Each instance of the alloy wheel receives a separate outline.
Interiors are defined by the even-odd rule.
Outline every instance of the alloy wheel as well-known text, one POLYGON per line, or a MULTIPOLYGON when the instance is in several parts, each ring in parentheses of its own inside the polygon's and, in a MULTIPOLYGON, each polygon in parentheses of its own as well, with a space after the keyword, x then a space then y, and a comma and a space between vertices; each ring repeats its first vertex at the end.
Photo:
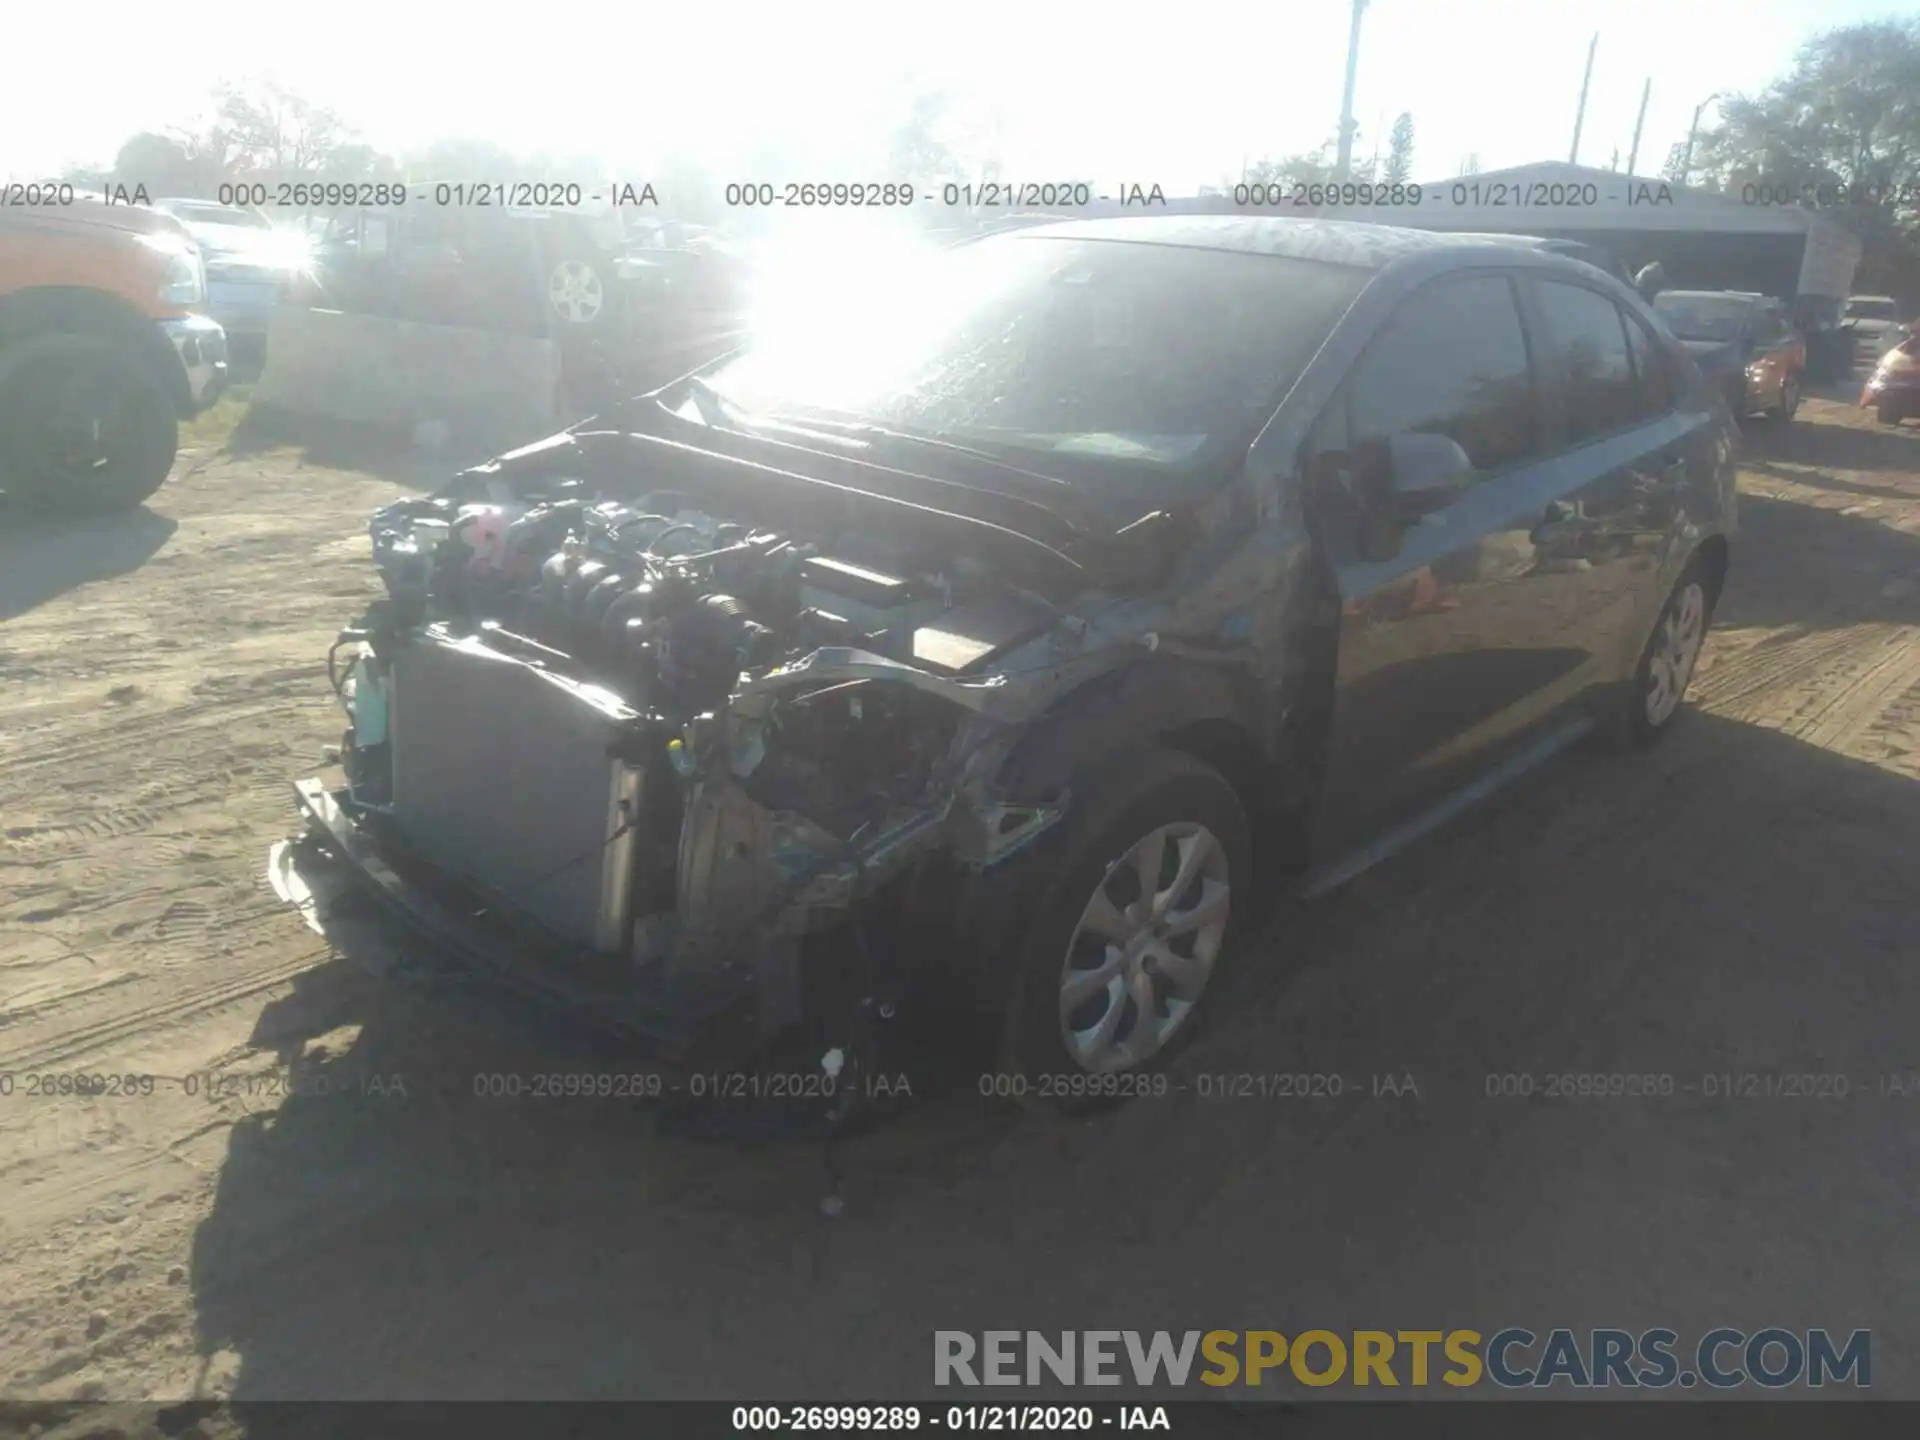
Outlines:
POLYGON ((1212 831, 1196 822, 1162 825, 1138 840, 1109 866, 1086 904, 1069 942, 1061 973, 1059 1014, 1062 1038, 1070 1055, 1086 1070, 1098 1073, 1136 1068, 1162 1050, 1185 1025, 1212 974, 1230 916, 1230 868, 1225 847, 1212 831))
POLYGON ((605 303, 604 285, 594 267, 582 260, 570 259, 559 262, 552 273, 549 284, 549 299, 555 313, 570 323, 579 324, 589 323, 598 316, 605 303))
POLYGON ((1666 723, 1681 703, 1704 639, 1706 604, 1703 586, 1698 580, 1689 580, 1677 593, 1662 618, 1649 655, 1645 713, 1648 723, 1656 728, 1666 723))

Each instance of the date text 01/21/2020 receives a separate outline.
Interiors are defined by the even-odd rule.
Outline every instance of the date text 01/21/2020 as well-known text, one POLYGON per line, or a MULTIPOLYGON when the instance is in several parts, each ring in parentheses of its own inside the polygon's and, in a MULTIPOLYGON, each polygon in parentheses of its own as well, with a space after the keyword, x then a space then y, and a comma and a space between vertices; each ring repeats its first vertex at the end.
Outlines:
POLYGON ((1158 183, 1129 182, 1097 189, 1088 182, 1026 183, 996 181, 974 182, 946 182, 937 187, 916 185, 907 181, 875 181, 865 182, 730 182, 723 188, 722 201, 729 208, 776 209, 846 207, 907 207, 922 203, 967 210, 1017 209, 1068 210, 1087 208, 1095 204, 1115 204, 1127 210, 1167 209, 1169 200, 1158 183))
POLYGON ((978 1076, 977 1093, 990 1098, 1022 1100, 1153 1099, 1190 1096, 1202 1100, 1307 1100, 1422 1099, 1416 1079, 1408 1072, 1375 1074, 1357 1079, 1334 1072, 1293 1073, 1203 1072, 1178 1078, 1159 1072, 1024 1074, 1017 1072, 987 1072, 978 1076))
POLYGON ((1129 1404, 1107 1406, 1012 1404, 933 1405, 876 1403, 856 1405, 746 1405, 732 1407, 731 1427, 734 1432, 896 1432, 921 1430, 1078 1432, 1104 1429, 1172 1431, 1173 1426, 1165 1406, 1129 1404))
POLYGON ((607 181, 589 185, 571 181, 523 180, 463 182, 344 181, 225 182, 217 187, 216 198, 220 205, 257 208, 332 209, 392 209, 412 203, 443 207, 541 209, 571 209, 590 204, 616 208, 657 207, 660 202, 651 182, 607 181))

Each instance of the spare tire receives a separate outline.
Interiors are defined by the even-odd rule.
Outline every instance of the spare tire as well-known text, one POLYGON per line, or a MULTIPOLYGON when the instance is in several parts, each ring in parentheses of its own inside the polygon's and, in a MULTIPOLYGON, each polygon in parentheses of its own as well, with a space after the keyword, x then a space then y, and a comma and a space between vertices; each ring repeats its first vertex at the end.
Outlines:
POLYGON ((76 514, 104 513, 137 507, 164 484, 177 452, 178 426, 171 400, 160 378, 148 366, 108 340, 89 335, 49 334, 26 340, 0 354, 0 489, 33 508, 76 514))

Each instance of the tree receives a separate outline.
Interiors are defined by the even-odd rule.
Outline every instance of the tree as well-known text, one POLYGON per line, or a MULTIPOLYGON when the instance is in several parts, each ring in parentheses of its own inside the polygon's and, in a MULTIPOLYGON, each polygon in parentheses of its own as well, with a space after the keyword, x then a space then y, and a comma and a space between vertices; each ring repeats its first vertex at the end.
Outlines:
POLYGON ((187 145, 172 137, 145 130, 131 137, 117 151, 112 170, 112 181, 130 188, 143 187, 153 196, 177 196, 203 193, 209 182, 217 183, 219 177, 204 162, 190 153, 187 145))
POLYGON ((451 183, 472 183, 507 181, 520 178, 526 173, 524 158, 493 141, 466 137, 445 137, 434 141, 408 157, 407 170, 410 179, 451 183))
POLYGON ((1481 174, 1481 161, 1478 151, 1469 152, 1461 161, 1458 174, 1463 177, 1481 174))
POLYGON ((1825 32, 1803 47, 1788 73, 1756 95, 1732 96, 1721 103, 1718 122, 1700 134, 1695 149, 1695 174, 1726 193, 1739 193, 1746 185, 1785 186, 1793 193, 1812 194, 1816 208, 1829 209, 1861 237, 1866 272, 1882 278, 1902 274, 1911 288, 1920 288, 1920 207, 1901 198, 1920 172, 1920 20, 1870 22, 1825 32))
POLYGON ((1414 125, 1411 113, 1401 113, 1394 122, 1390 132, 1388 155, 1380 178, 1389 185, 1403 185, 1410 182, 1414 149, 1414 125))
POLYGON ((925 185, 969 178, 961 173, 960 159, 951 142, 954 106, 951 97, 944 91, 923 91, 915 95, 908 112, 890 136, 887 174, 892 177, 925 185))
POLYGON ((352 138, 349 128, 335 111, 288 92, 272 79, 241 83, 223 82, 215 86, 212 123, 205 135, 207 150, 220 156, 222 172, 270 174, 311 173, 327 169, 336 152, 352 138))
MULTIPOLYGON (((1334 141, 1328 140, 1314 150, 1274 159, 1264 158, 1245 167, 1241 179, 1241 183, 1257 185, 1327 184, 1335 179, 1336 162, 1334 141)), ((1361 182, 1373 180, 1375 168, 1372 160, 1352 162, 1349 179, 1361 182)))
POLYGON ((1672 185, 1683 185, 1688 183, 1686 160, 1686 146, 1684 142, 1675 142, 1670 148, 1661 172, 1662 178, 1672 185))

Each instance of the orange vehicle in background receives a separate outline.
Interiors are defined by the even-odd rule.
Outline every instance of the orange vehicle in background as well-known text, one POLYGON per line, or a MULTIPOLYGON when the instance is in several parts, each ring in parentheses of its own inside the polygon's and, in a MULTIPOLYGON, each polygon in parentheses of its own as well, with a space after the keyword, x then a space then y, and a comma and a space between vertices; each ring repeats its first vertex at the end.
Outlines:
POLYGON ((164 483, 177 452, 179 422, 210 406, 227 383, 225 331, 205 314, 206 284, 201 254, 180 222, 139 205, 76 194, 67 186, 31 186, 26 193, 41 203, 0 205, 0 491, 35 508, 96 514, 138 506, 164 483))
POLYGON ((1780 301, 1753 292, 1662 291, 1654 298, 1653 308, 1704 372, 1719 387, 1735 419, 1742 420, 1757 413, 1784 423, 1792 420, 1801 397, 1807 361, 1807 344, 1780 301))

